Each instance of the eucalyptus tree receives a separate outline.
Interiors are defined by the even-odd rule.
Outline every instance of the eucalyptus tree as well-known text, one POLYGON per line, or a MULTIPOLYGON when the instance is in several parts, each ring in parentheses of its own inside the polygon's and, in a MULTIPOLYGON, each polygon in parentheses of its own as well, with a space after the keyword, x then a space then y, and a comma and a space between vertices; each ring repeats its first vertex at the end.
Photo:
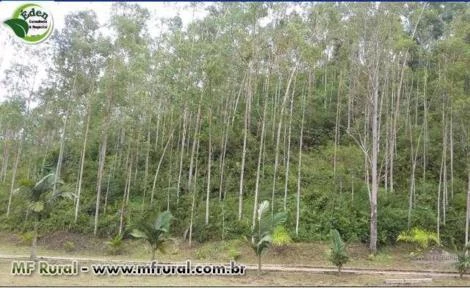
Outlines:
MULTIPOLYGON (((103 115, 99 155, 99 160, 97 176, 96 198, 94 228, 94 233, 96 236, 98 229, 102 184, 106 159, 108 141, 108 137, 111 123, 113 119, 113 106, 120 109, 114 109, 119 114, 124 114, 129 121, 130 126, 139 125, 138 112, 128 105, 135 102, 145 104, 141 101, 136 101, 144 92, 139 90, 139 80, 144 80, 143 76, 147 70, 146 61, 148 53, 146 38, 146 22, 149 12, 145 9, 137 5, 120 3, 112 5, 112 21, 111 26, 115 31, 118 36, 114 41, 112 49, 106 57, 104 75, 102 80, 104 88, 105 100, 103 108, 103 115), (131 66, 132 70, 128 70, 127 66, 131 66)), ((127 168, 131 169, 132 165, 127 168)))
MULTIPOLYGON (((58 53, 55 59, 55 67, 59 67, 55 73, 57 78, 63 82, 62 90, 70 91, 70 95, 64 94, 66 103, 60 105, 73 105, 73 110, 66 113, 71 113, 75 114, 83 126, 82 143, 78 173, 74 220, 76 223, 78 218, 83 181, 83 177, 88 139, 93 105, 97 79, 103 59, 102 53, 98 49, 97 31, 99 27, 95 12, 90 11, 82 11, 67 15, 65 20, 66 26, 56 37, 55 41, 58 53)), ((62 137, 60 152, 62 158, 64 147, 64 137, 62 137)), ((59 158, 57 168, 60 170, 61 159, 59 158)), ((77 125, 76 123, 70 123, 71 127, 77 125)), ((64 129, 62 133, 65 134, 65 122, 64 129)), ((64 123, 68 118, 67 114, 64 123)))
POLYGON ((17 148, 12 168, 10 187, 10 191, 8 200, 6 216, 8 217, 10 213, 13 194, 16 184, 17 171, 20 163, 21 157, 23 153, 26 134, 30 132, 30 121, 29 117, 31 104, 33 100, 35 89, 35 84, 37 77, 38 66, 34 65, 30 66, 22 64, 17 64, 6 71, 6 76, 3 84, 7 87, 6 91, 9 96, 11 105, 6 105, 13 108, 5 117, 9 114, 13 117, 10 119, 5 119, 5 126, 9 128, 6 134, 10 134, 5 139, 4 156, 2 166, 3 178, 5 178, 8 165, 9 150, 7 141, 14 141, 17 148))

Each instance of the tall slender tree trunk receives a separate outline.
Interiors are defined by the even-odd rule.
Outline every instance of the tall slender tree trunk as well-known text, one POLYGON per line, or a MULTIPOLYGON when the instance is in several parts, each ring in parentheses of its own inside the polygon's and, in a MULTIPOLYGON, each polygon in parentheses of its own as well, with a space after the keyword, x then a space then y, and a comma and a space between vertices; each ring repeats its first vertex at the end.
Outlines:
POLYGON ((127 154, 125 168, 126 166, 127 174, 126 181, 125 183, 123 196, 121 204, 120 215, 120 221, 119 226, 118 235, 122 235, 124 224, 125 212, 127 204, 127 200, 129 192, 130 187, 130 183, 132 176, 132 157, 130 156, 131 152, 131 145, 129 142, 129 146, 127 154))
POLYGON ((193 246, 192 245, 192 236, 193 228, 194 216, 196 205, 196 199, 198 190, 197 187, 197 179, 199 147, 199 125, 197 124, 195 128, 196 132, 194 140, 196 143, 197 148, 196 149, 194 175, 195 173, 195 177, 194 181, 189 188, 192 193, 192 199, 190 217, 189 238, 189 247, 193 246))
POLYGON ((379 112, 378 108, 379 96, 379 58, 378 54, 376 59, 374 75, 372 75, 373 79, 372 90, 372 140, 371 155, 372 153, 371 162, 371 187, 370 210, 370 214, 371 218, 370 223, 370 250, 375 254, 377 250, 377 201, 379 180, 378 177, 377 169, 379 146, 379 135, 378 116, 379 112))
POLYGON ((289 176, 290 160, 291 138, 292 122, 293 106, 295 94, 295 82, 294 80, 294 85, 292 95, 290 99, 289 121, 289 123, 287 135, 287 156, 285 166, 286 166, 285 173, 285 177, 284 198, 284 205, 283 207, 285 212, 287 209, 287 204, 288 188, 289 176))
MULTIPOLYGON (((305 110, 305 93, 303 93, 302 98, 302 113, 300 133, 299 146, 298 162, 297 173, 297 184, 296 207, 296 221, 295 230, 296 236, 298 236, 300 223, 300 209, 301 187, 301 181, 302 157, 303 135, 304 126, 305 110)), ((310 72, 309 76, 308 89, 308 94, 310 95, 312 79, 312 75, 310 72)))
POLYGON ((85 128, 83 144, 81 153, 80 162, 80 167, 78 183, 77 194, 75 206, 74 224, 75 223, 77 223, 79 209, 81 192, 83 177, 84 167, 86 152, 87 143, 89 128, 91 111, 90 110, 90 100, 87 106, 87 112, 85 128))
POLYGON ((339 80, 337 96, 336 114, 335 125, 335 134, 334 145, 333 166, 333 176, 335 183, 335 187, 336 185, 336 175, 337 155, 337 148, 339 140, 339 133, 341 106, 341 91, 343 78, 342 75, 342 71, 341 71, 339 76, 339 80))
POLYGON ((150 155, 151 145, 150 141, 151 135, 151 130, 150 126, 151 122, 151 118, 150 117, 149 124, 147 135, 146 148, 145 157, 144 178, 143 182, 144 182, 142 202, 141 210, 143 210, 145 206, 145 200, 148 187, 148 180, 150 155))
POLYGON ((108 94, 105 114, 104 125, 102 132, 101 138, 101 142, 99 154, 99 159, 97 177, 97 184, 96 189, 97 193, 95 209, 94 226, 94 235, 97 235, 99 219, 99 213, 100 207, 102 182, 104 174, 104 170, 106 157, 107 145, 108 137, 108 133, 111 109, 111 99, 112 95, 108 94))
MULTIPOLYGON (((255 186, 253 206, 252 229, 253 230, 256 224, 256 217, 258 206, 259 192, 259 188, 261 169, 261 164, 263 156, 265 136, 266 122, 267 98, 267 96, 264 100, 263 111, 263 117, 261 131, 260 142, 259 146, 258 159, 256 175, 255 186)), ((266 91, 267 90, 268 92, 269 88, 269 77, 268 75, 266 91)))
POLYGON ((65 137, 67 124, 68 118, 68 111, 66 115, 66 117, 65 115, 63 130, 62 132, 60 146, 58 160, 56 166, 55 178, 53 186, 53 192, 51 193, 55 194, 56 192, 58 180, 60 179, 62 162, 63 162, 63 157, 65 141, 65 137))
POLYGON ((212 110, 210 110, 209 113, 209 136, 208 151, 207 178, 206 199, 205 224, 207 225, 209 222, 209 211, 210 199, 211 179, 211 175, 212 155, 212 133, 211 129, 212 119, 212 110))
POLYGON ((190 165, 188 173, 188 190, 191 191, 194 170, 196 153, 196 148, 198 148, 198 141, 196 140, 198 136, 200 124, 201 114, 202 97, 203 93, 202 92, 199 99, 197 115, 196 116, 196 121, 194 130, 192 147, 190 159, 190 165))
POLYGON ((0 180, 3 184, 5 182, 6 178, 7 171, 8 167, 9 157, 9 147, 8 142, 9 140, 7 136, 6 135, 8 132, 5 133, 5 138, 3 141, 3 149, 2 166, 0 170, 0 180))
POLYGON ((296 65, 292 70, 291 74, 288 81, 285 94, 281 105, 281 110, 279 113, 280 117, 277 131, 275 151, 275 159, 273 175, 272 193, 271 206, 271 210, 272 214, 274 213, 276 185, 277 179, 277 172, 279 160, 279 149, 280 139, 282 127, 284 111, 287 100, 289 93, 291 84, 295 74, 297 67, 296 65))
POLYGON ((469 165, 467 173, 467 183, 468 185, 467 190, 466 209, 466 218, 465 237, 465 245, 467 246, 469 243, 469 231, 470 213, 470 165, 469 165))
POLYGON ((441 196, 442 178, 444 162, 444 158, 442 155, 441 159, 441 163, 440 168, 439 178, 437 204, 437 214, 436 229, 438 242, 440 242, 440 231, 441 213, 441 208, 440 210, 441 204, 441 196))
POLYGON ((150 205, 151 204, 153 203, 156 185, 157 180, 160 168, 162 163, 167 149, 170 143, 173 136, 173 131, 172 131, 166 144, 160 157, 160 159, 158 163, 153 181, 151 193, 150 205))
POLYGON ((18 149, 16 155, 15 162, 13 167, 11 181, 10 190, 7 208, 7 212, 6 214, 7 218, 9 217, 11 209, 12 198, 15 186, 16 176, 17 170, 19 163, 22 151, 23 142, 22 140, 18 146, 18 149))
POLYGON ((181 148, 179 165, 179 169, 177 185, 176 191, 177 201, 177 205, 179 201, 180 190, 181 184, 181 179, 183 166, 183 162, 185 146, 186 129, 187 111, 185 106, 183 113, 183 128, 181 144, 181 148))
POLYGON ((247 143, 247 139, 249 127, 249 116, 251 112, 252 90, 252 79, 251 74, 252 66, 252 62, 250 62, 249 67, 249 73, 247 85, 247 93, 245 106, 244 125, 244 130, 242 160, 240 171, 239 198, 238 216, 238 220, 241 220, 243 211, 243 196, 245 164, 246 159, 247 143))
POLYGON ((449 130, 449 138, 450 152, 449 150, 450 156, 450 176, 451 184, 450 182, 451 194, 451 199, 453 199, 454 195, 454 142, 453 137, 454 139, 453 132, 453 115, 452 106, 450 106, 450 119, 449 123, 450 127, 449 130))

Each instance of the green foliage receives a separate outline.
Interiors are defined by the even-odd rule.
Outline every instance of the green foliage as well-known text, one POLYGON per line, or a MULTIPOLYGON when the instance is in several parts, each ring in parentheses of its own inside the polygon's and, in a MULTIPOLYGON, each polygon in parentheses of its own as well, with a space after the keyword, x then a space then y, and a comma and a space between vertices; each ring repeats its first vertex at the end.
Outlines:
POLYGON ((349 257, 347 253, 345 244, 341 238, 341 237, 338 231, 334 229, 332 229, 330 233, 331 241, 330 251, 329 255, 329 259, 338 269, 338 273, 340 273, 343 266, 345 264, 349 261, 349 257))
POLYGON ((459 273, 461 278, 463 277, 463 274, 467 273, 470 268, 470 255, 460 254, 459 253, 457 262, 455 265, 459 273))
POLYGON ((459 273, 461 279, 463 276, 463 274, 467 273, 470 268, 470 255, 468 254, 469 246, 466 246, 461 253, 458 254, 458 258, 456 263, 454 264, 459 273))
POLYGON ((273 232, 273 240, 272 242, 273 246, 285 246, 292 243, 293 242, 292 239, 287 231, 284 227, 285 226, 276 226, 273 232))
MULTIPOLYGON (((9 203, 11 180, 16 180, 9 217, 5 217, 7 204, 0 207, 0 230, 28 231, 33 229, 34 219, 40 219, 39 228, 45 232, 65 230, 83 233, 93 233, 100 152, 105 148, 97 237, 113 238, 119 230, 122 198, 129 167, 133 168, 124 222, 124 237, 146 217, 169 207, 176 219, 172 222, 172 236, 181 237, 188 227, 193 198, 187 184, 190 163, 198 163, 196 195, 192 238, 199 242, 234 239, 252 234, 253 193, 244 193, 242 220, 237 214, 245 117, 249 125, 244 183, 244 191, 253 191, 262 123, 266 126, 259 199, 271 199, 276 147, 276 130, 282 118, 282 137, 279 149, 274 208, 282 207, 284 183, 288 187, 287 212, 296 215, 297 164, 301 125, 303 129, 300 175, 300 222, 298 234, 294 236, 296 217, 289 217, 285 232, 299 241, 329 240, 331 229, 336 229, 345 241, 368 242, 370 213, 364 153, 357 141, 370 148, 365 128, 370 127, 370 80, 377 76, 381 88, 379 162, 382 176, 391 168, 387 148, 394 147, 394 192, 390 190, 390 177, 381 177, 378 206, 378 242, 384 246, 395 243, 401 232, 408 228, 407 217, 412 152, 417 152, 416 190, 410 226, 433 232, 436 226, 436 203, 445 128, 452 126, 453 144, 453 173, 445 225, 441 225, 440 240, 444 246, 462 245, 465 216, 466 166, 469 138, 470 109, 468 64, 468 7, 448 4, 429 5, 423 10, 417 5, 402 6, 386 5, 374 10, 374 4, 339 6, 332 3, 306 5, 301 13, 283 13, 291 5, 254 5, 213 3, 207 15, 184 27, 178 16, 166 22, 167 28, 161 37, 153 38, 147 31, 148 12, 137 5, 115 5, 110 12, 109 28, 116 37, 100 37, 100 23, 92 11, 80 11, 66 16, 66 27, 50 40, 54 56, 47 79, 55 79, 29 87, 41 63, 14 63, 1 80, 5 96, 0 104, 0 202, 9 203), (59 201, 52 193, 53 176, 58 162, 63 131, 65 141, 58 192, 68 197, 77 180, 86 129, 89 123, 78 221, 72 201, 59 201), (209 225, 205 225, 205 184, 210 136, 212 143, 209 225), (155 200, 149 204, 149 191, 164 146, 170 134, 174 135, 170 142, 155 184, 155 200), (292 131, 290 151, 290 175, 285 179, 288 131, 292 131), (369 49, 380 52, 378 75, 370 75, 374 54, 369 49), (405 101, 391 101, 387 95, 394 95, 401 84, 405 101), (196 130, 199 148, 193 160, 189 159, 196 130), (290 91, 286 91, 288 78, 294 65, 298 66, 290 91), (292 97, 293 119, 288 119, 290 99, 281 107, 286 92, 292 97), (409 51, 403 65, 390 65, 409 51), (199 100, 202 104, 198 130, 196 122, 199 100), (21 152, 14 178, 15 157, 20 146, 21 152), (361 46, 361 57, 348 57, 361 46), (245 94, 250 95, 251 105, 245 106, 245 94), (261 117, 264 103, 267 108, 267 118, 261 117), (186 143, 182 143, 182 129, 186 128, 186 143), (403 77, 385 77, 399 74, 403 67, 403 77), (414 39, 409 30, 416 26, 414 39), (305 108, 305 120, 300 116, 305 108)), ((289 241, 274 227, 270 237, 254 239, 259 248, 289 241)), ((21 37, 28 27, 7 19, 7 23, 21 37)), ((38 58, 48 58, 39 51, 38 58)))
POLYGON ((240 259, 241 253, 238 249, 234 247, 230 247, 228 251, 228 255, 229 259, 234 261, 238 261, 239 257, 240 259))
POLYGON ((267 213, 269 208, 269 201, 264 201, 258 206, 257 215, 257 220, 256 225, 252 231, 251 242, 251 246, 257 256, 260 256, 266 248, 267 248, 272 244, 273 240, 272 234, 275 228, 276 227, 284 223, 287 219, 287 213, 283 212, 276 213, 272 216, 267 213))
POLYGON ((21 242, 24 245, 31 245, 33 239, 34 233, 32 232, 27 232, 20 234, 21 242))
POLYGON ((230 240, 225 242, 226 247, 225 248, 227 251, 227 255, 229 260, 238 261, 238 260, 241 256, 240 246, 242 243, 242 241, 238 239, 234 239, 236 240, 230 240))
POLYGON ((164 253, 164 245, 166 241, 165 235, 169 232, 171 221, 173 217, 170 211, 166 211, 158 215, 158 216, 155 220, 150 222, 144 221, 138 224, 138 229, 134 229, 131 233, 132 237, 143 239, 147 241, 151 247, 152 251, 152 256, 151 260, 155 260, 155 251, 158 250, 164 253))
POLYGON ((469 249, 470 251, 470 245, 465 245, 463 251, 459 252, 458 255, 457 261, 454 265, 458 271, 461 279, 462 277, 463 279, 463 274, 467 273, 470 268, 470 256, 468 252, 469 249))
POLYGON ((105 242, 105 245, 106 243, 108 249, 108 253, 112 255, 118 255, 122 253, 123 247, 123 240, 122 235, 117 234, 117 235, 110 240, 105 242))
POLYGON ((439 241, 436 233, 423 230, 419 228, 415 227, 416 228, 411 229, 411 231, 405 231, 401 232, 399 236, 397 237, 397 241, 406 242, 416 244, 419 248, 424 249, 428 248, 429 246, 434 244, 439 245, 439 241))
POLYGON ((255 253, 258 257, 259 262, 258 265, 258 273, 262 272, 261 271, 261 256, 264 251, 271 245, 273 240, 272 235, 274 229, 278 226, 283 224, 287 219, 287 213, 283 212, 280 212, 273 215, 269 215, 268 211, 269 207, 269 201, 266 200, 259 204, 256 216, 256 225, 252 231, 251 240, 250 244, 255 253))
POLYGON ((76 247, 74 242, 70 241, 66 241, 65 243, 64 241, 63 247, 66 252, 71 252, 75 251, 76 247))

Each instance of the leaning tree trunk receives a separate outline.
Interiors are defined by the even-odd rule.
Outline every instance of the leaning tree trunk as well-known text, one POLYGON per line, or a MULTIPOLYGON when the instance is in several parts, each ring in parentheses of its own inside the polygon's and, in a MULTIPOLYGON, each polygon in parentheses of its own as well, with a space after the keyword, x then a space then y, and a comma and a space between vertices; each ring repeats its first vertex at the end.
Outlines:
POLYGON ((89 128, 91 112, 90 109, 90 103, 88 103, 86 120, 83 144, 80 160, 80 167, 78 183, 77 196, 75 207, 74 223, 77 223, 79 209, 81 192, 83 176, 85 159, 87 143, 89 128))
POLYGON ((284 97, 282 101, 281 107, 281 111, 279 113, 280 117, 276 136, 275 155, 275 159, 273 175, 272 194, 271 205, 271 209, 272 215, 274 212, 275 200, 275 196, 277 177, 277 172, 279 160, 279 149, 280 139, 282 127, 284 111, 287 100, 289 94, 290 86, 292 82, 292 80, 296 72, 297 66, 295 66, 291 73, 290 77, 288 81, 284 97))
POLYGON ((466 219, 465 238, 465 242, 466 248, 469 243, 469 230, 470 212, 470 166, 469 164, 468 178, 467 198, 466 205, 466 219))
POLYGON ((16 152, 16 157, 12 173, 12 177, 11 181, 9 198, 8 200, 7 211, 6 215, 8 218, 11 210, 11 208, 12 198, 15 185, 16 175, 19 162, 22 149, 22 142, 24 141, 21 141, 18 147, 17 154, 16 152))
POLYGON ((209 135, 208 152, 207 177, 206 201, 205 222, 206 226, 209 222, 209 211, 210 199, 211 179, 211 174, 212 146, 212 136, 211 132, 212 114, 212 110, 210 110, 209 113, 209 135))
POLYGON ((249 116, 251 112, 252 91, 251 84, 252 86, 251 67, 251 61, 248 68, 249 69, 249 73, 247 85, 247 93, 245 107, 244 124, 244 128, 242 160, 240 170, 239 194, 238 220, 241 220, 242 216, 243 208, 243 197, 244 181, 245 165, 246 161, 247 143, 247 139, 249 127, 249 116))
MULTIPOLYGON (((301 183, 301 179, 302 157, 303 135, 304 126, 305 110, 305 95, 303 95, 302 98, 302 113, 300 133, 299 146, 298 162, 297 173, 297 184, 296 207, 296 224, 295 231, 297 237, 299 232, 300 210, 300 205, 301 183)), ((310 93, 311 89, 312 78, 311 73, 309 76, 308 93, 310 93)))
POLYGON ((289 178, 290 158, 291 142, 292 120, 293 106, 295 90, 295 83, 294 81, 294 86, 292 94, 290 101, 289 120, 288 130, 287 137, 287 157, 285 165, 286 169, 285 170, 285 177, 284 198, 284 205, 283 207, 285 212, 287 210, 287 206, 288 186, 289 178))
POLYGON ((173 136, 173 133, 171 132, 168 140, 164 148, 157 166, 155 174, 153 181, 152 187, 151 194, 150 204, 152 204, 154 199, 154 196, 156 185, 157 180, 160 168, 162 163, 167 149, 173 136))
POLYGON ((187 114, 186 107, 185 107, 183 111, 182 135, 181 144, 181 148, 179 166, 178 178, 176 191, 177 201, 177 205, 179 201, 179 199, 180 190, 182 171, 183 167, 183 163, 185 147, 186 127, 187 114))

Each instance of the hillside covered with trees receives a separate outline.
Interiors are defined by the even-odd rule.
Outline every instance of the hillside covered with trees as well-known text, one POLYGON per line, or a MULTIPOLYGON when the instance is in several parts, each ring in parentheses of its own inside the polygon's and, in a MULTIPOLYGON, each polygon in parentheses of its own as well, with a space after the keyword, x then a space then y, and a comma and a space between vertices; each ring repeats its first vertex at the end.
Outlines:
POLYGON ((23 191, 36 188, 38 181, 50 174, 54 175, 53 196, 58 190, 70 196, 32 209, 41 212, 37 223, 40 233, 64 230, 107 238, 117 235, 129 237, 137 222, 168 209, 174 217, 171 235, 185 238, 190 243, 239 238, 252 232, 259 203, 269 200, 269 213, 287 212, 286 230, 295 241, 306 242, 329 239, 331 229, 336 229, 346 242, 363 242, 374 252, 380 247, 395 243, 400 233, 416 228, 436 234, 438 241, 446 247, 461 247, 468 242, 468 209, 470 198, 470 11, 468 3, 218 3, 187 6, 191 10, 206 9, 206 15, 185 25, 180 17, 162 19, 158 27, 149 25, 150 12, 135 4, 113 4, 109 23, 100 24, 94 12, 83 10, 66 16, 65 28, 54 33, 41 57, 51 59, 46 78, 40 85, 35 84, 39 62, 15 63, 1 76, 6 97, 0 106, 0 230, 21 232, 33 230, 30 202, 23 191))

